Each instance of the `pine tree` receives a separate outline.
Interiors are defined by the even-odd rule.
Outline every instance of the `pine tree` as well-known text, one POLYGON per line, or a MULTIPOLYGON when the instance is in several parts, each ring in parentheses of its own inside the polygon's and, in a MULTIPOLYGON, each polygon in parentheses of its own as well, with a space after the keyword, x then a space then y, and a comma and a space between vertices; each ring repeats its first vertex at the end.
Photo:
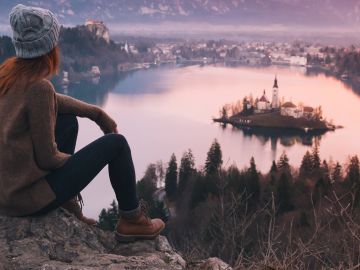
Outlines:
POLYGON ((326 160, 323 160, 323 162, 320 169, 321 169, 321 172, 326 181, 330 182, 330 172, 328 164, 326 160))
POLYGON ((157 185, 159 177, 157 172, 157 168, 156 164, 149 164, 144 176, 141 180, 136 183, 136 186, 138 197, 142 199, 147 202, 148 206, 148 210, 151 216, 161 217, 165 215, 162 210, 161 205, 159 208, 159 203, 154 196, 154 195, 157 190, 157 185))
POLYGON ((150 204, 153 202, 153 195, 154 193, 157 189, 157 184, 156 165, 154 164, 149 164, 147 168, 144 176, 141 180, 137 182, 137 190, 138 196, 146 201, 150 204))
POLYGON ((279 160, 277 166, 279 170, 286 171, 290 172, 290 169, 289 160, 285 152, 284 151, 282 155, 281 155, 279 160))
POLYGON ((192 211, 196 207, 198 203, 203 201, 206 199, 209 192, 207 186, 209 181, 207 181, 206 177, 201 174, 198 174, 195 179, 194 181, 194 185, 192 186, 191 197, 190 208, 192 211))
POLYGON ((354 194, 354 199, 353 204, 354 202, 354 208, 358 208, 360 205, 360 173, 359 160, 357 156, 353 156, 352 158, 351 156, 350 162, 347 168, 347 174, 346 179, 349 184, 351 189, 354 194))
POLYGON ((342 180, 342 167, 339 162, 337 162, 333 170, 332 175, 332 181, 334 182, 338 182, 342 180))
POLYGON ((178 192, 180 196, 186 188, 187 185, 190 179, 193 175, 195 171, 195 161, 191 149, 188 150, 188 151, 183 154, 180 165, 179 172, 179 183, 178 192))
POLYGON ((222 153, 220 145, 216 139, 215 139, 212 144, 207 154, 207 158, 205 164, 205 172, 207 176, 215 175, 219 173, 221 166, 223 162, 222 157, 222 153))
POLYGON ((300 168, 300 176, 303 177, 307 177, 311 175, 312 173, 313 166, 312 157, 309 151, 307 151, 304 156, 302 160, 302 162, 300 168))
POLYGON ((247 190, 252 199, 256 200, 259 198, 260 194, 260 184, 259 173, 257 170, 254 158, 252 157, 250 161, 250 168, 248 169, 247 186, 247 190))
POLYGON ((113 201, 108 209, 102 209, 99 216, 99 227, 104 230, 113 231, 116 225, 118 218, 119 215, 118 206, 115 200, 113 200, 113 201))
POLYGON ((318 172, 320 168, 321 162, 319 154, 319 150, 317 145, 315 145, 312 151, 311 159, 312 163, 312 170, 314 173, 318 172))
POLYGON ((276 173, 278 170, 278 168, 275 161, 273 161, 272 164, 270 171, 271 174, 276 173))
POLYGON ((314 190, 314 201, 315 205, 318 201, 320 201, 323 196, 328 194, 328 192, 330 188, 330 182, 323 177, 320 177, 318 181, 316 182, 314 190))
POLYGON ((292 195, 292 187, 291 180, 286 172, 283 172, 281 175, 277 185, 276 194, 276 200, 279 208, 279 212, 281 213, 292 210, 293 208, 293 204, 291 199, 292 195))
POLYGON ((357 184, 360 184, 360 171, 359 160, 357 156, 352 156, 354 157, 351 157, 349 165, 347 169, 347 182, 348 180, 351 185, 357 184))
POLYGON ((148 181, 152 182, 152 183, 156 188, 157 186, 158 180, 157 169, 157 165, 152 163, 150 164, 149 164, 142 179, 148 181))
POLYGON ((228 169, 226 173, 226 178, 228 185, 229 189, 236 194, 240 194, 244 191, 245 187, 245 183, 244 174, 240 172, 237 166, 235 165, 231 165, 228 169))
POLYGON ((264 185, 262 196, 261 196, 263 201, 266 206, 267 204, 270 209, 272 205, 273 195, 276 194, 276 186, 277 178, 275 174, 271 172, 269 181, 265 182, 264 185))
POLYGON ((165 188, 166 194, 169 199, 170 200, 174 200, 176 196, 177 192, 177 180, 178 174, 176 157, 175 154, 172 154, 172 155, 169 162, 168 167, 166 171, 165 180, 165 188))
POLYGON ((220 118, 224 119, 228 119, 228 114, 229 106, 225 105, 224 105, 220 111, 220 118))

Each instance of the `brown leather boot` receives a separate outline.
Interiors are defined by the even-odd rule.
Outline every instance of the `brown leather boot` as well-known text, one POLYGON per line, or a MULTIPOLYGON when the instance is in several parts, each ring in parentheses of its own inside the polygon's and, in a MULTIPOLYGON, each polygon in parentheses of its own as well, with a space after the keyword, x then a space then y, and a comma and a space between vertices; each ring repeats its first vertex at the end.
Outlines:
POLYGON ((151 219, 148 215, 147 209, 142 205, 141 209, 142 209, 141 213, 133 219, 129 219, 121 218, 119 219, 117 224, 115 233, 116 237, 119 242, 132 242, 136 240, 145 239, 155 239, 165 227, 165 223, 160 219, 151 219))
POLYGON ((83 222, 88 225, 93 226, 97 224, 96 220, 89 218, 88 218, 83 215, 81 206, 78 201, 77 198, 72 198, 72 199, 62 205, 62 208, 66 209, 66 210, 75 215, 75 217, 76 217, 83 222))

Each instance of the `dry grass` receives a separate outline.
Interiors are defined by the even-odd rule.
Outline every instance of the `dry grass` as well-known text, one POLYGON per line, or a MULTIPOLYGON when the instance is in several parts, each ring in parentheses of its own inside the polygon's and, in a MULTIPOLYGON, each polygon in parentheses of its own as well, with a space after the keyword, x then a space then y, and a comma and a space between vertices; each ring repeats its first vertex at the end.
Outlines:
POLYGON ((321 205, 313 206, 311 225, 307 227, 301 227, 291 218, 278 217, 276 213, 276 207, 274 200, 262 208, 251 212, 247 207, 247 198, 245 192, 237 197, 232 196, 231 207, 222 201, 221 196, 217 199, 209 198, 198 210, 197 214, 203 218, 198 222, 198 228, 187 229, 182 240, 181 248, 187 261, 193 261, 211 256, 217 256, 230 263, 238 270, 245 269, 277 270, 286 269, 335 269, 339 270, 348 269, 360 269, 360 215, 351 207, 353 195, 349 193, 339 197, 334 190, 330 195, 324 198, 321 205), (212 225, 203 231, 197 229, 211 220, 212 225), (205 232, 208 244, 205 247, 203 242, 205 232))
POLYGON ((347 196, 353 196, 349 193, 340 199, 334 191, 331 195, 325 198, 327 207, 321 209, 313 207, 313 225, 311 228, 311 233, 309 237, 301 237, 299 233, 299 229, 294 229, 293 220, 288 224, 287 229, 278 227, 276 222, 275 207, 273 203, 272 208, 272 213, 268 213, 271 217, 269 222, 266 227, 267 233, 258 239, 258 252, 252 256, 246 257, 240 255, 235 265, 235 269, 319 269, 360 269, 360 260, 359 256, 360 242, 360 227, 357 221, 358 215, 354 213, 350 207, 351 203, 343 204, 348 201, 347 196))

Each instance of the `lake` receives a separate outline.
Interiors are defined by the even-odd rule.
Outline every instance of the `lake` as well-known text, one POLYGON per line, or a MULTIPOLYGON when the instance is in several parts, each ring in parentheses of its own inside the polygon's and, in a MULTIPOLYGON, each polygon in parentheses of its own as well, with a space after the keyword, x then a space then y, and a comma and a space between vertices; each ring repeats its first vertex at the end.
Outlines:
MULTIPOLYGON (((356 91, 335 78, 319 74, 311 74, 304 68, 274 67, 257 68, 252 67, 198 66, 185 66, 167 65, 159 67, 125 73, 107 78, 103 77, 98 84, 86 82, 71 85, 65 90, 58 86, 57 90, 85 101, 99 105, 117 121, 119 132, 125 135, 131 147, 137 175, 140 180, 148 164, 159 161, 168 162, 172 153, 175 153, 179 162, 184 151, 191 149, 194 153, 197 168, 201 168, 205 162, 207 152, 212 142, 216 138, 222 146, 224 166, 236 164, 240 169, 249 164, 249 160, 253 156, 260 171, 265 173, 269 171, 273 160, 277 160, 285 150, 292 166, 298 167, 305 152, 311 149, 314 144, 318 142, 321 158, 345 163, 350 155, 360 154, 360 145, 357 141, 360 131, 360 123, 357 117, 360 116, 360 98, 356 91), (345 128, 316 137, 302 136, 272 132, 258 133, 245 132, 230 127, 224 128, 212 122, 212 116, 218 116, 220 107, 226 103, 232 103, 252 93, 254 98, 260 97, 266 88, 267 97, 271 98, 274 76, 277 75, 279 86, 279 95, 286 101, 291 101, 296 104, 300 102, 313 107, 321 105, 324 117, 345 128)), ((83 195, 85 203, 84 213, 92 217, 97 217, 101 209, 108 206, 115 197, 109 182, 105 168, 90 185, 84 190, 83 195)), ((102 135, 100 129, 88 119, 79 119, 80 126, 77 150, 102 135)))

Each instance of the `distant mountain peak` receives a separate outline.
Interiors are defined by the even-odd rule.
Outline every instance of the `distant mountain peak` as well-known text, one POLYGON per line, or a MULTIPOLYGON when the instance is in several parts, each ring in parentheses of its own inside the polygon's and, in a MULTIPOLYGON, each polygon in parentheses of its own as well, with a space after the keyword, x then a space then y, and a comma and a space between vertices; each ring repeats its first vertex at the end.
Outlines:
MULTIPOLYGON (((163 20, 170 21, 174 20, 179 21, 222 22, 237 24, 241 23, 258 24, 267 24, 271 23, 286 24, 337 25, 356 24, 360 22, 360 0, 349 0, 345 1, 331 0, 224 0, 139 0, 57 0, 50 1, 40 0, 35 1, 29 0, 24 0, 22 4, 35 5, 50 9, 56 13, 64 23, 82 23, 89 18, 93 18, 110 22, 138 22, 159 21, 163 20)), ((0 13, 3 23, 7 20, 9 11, 14 4, 13 0, 2 0, 0 13)))

